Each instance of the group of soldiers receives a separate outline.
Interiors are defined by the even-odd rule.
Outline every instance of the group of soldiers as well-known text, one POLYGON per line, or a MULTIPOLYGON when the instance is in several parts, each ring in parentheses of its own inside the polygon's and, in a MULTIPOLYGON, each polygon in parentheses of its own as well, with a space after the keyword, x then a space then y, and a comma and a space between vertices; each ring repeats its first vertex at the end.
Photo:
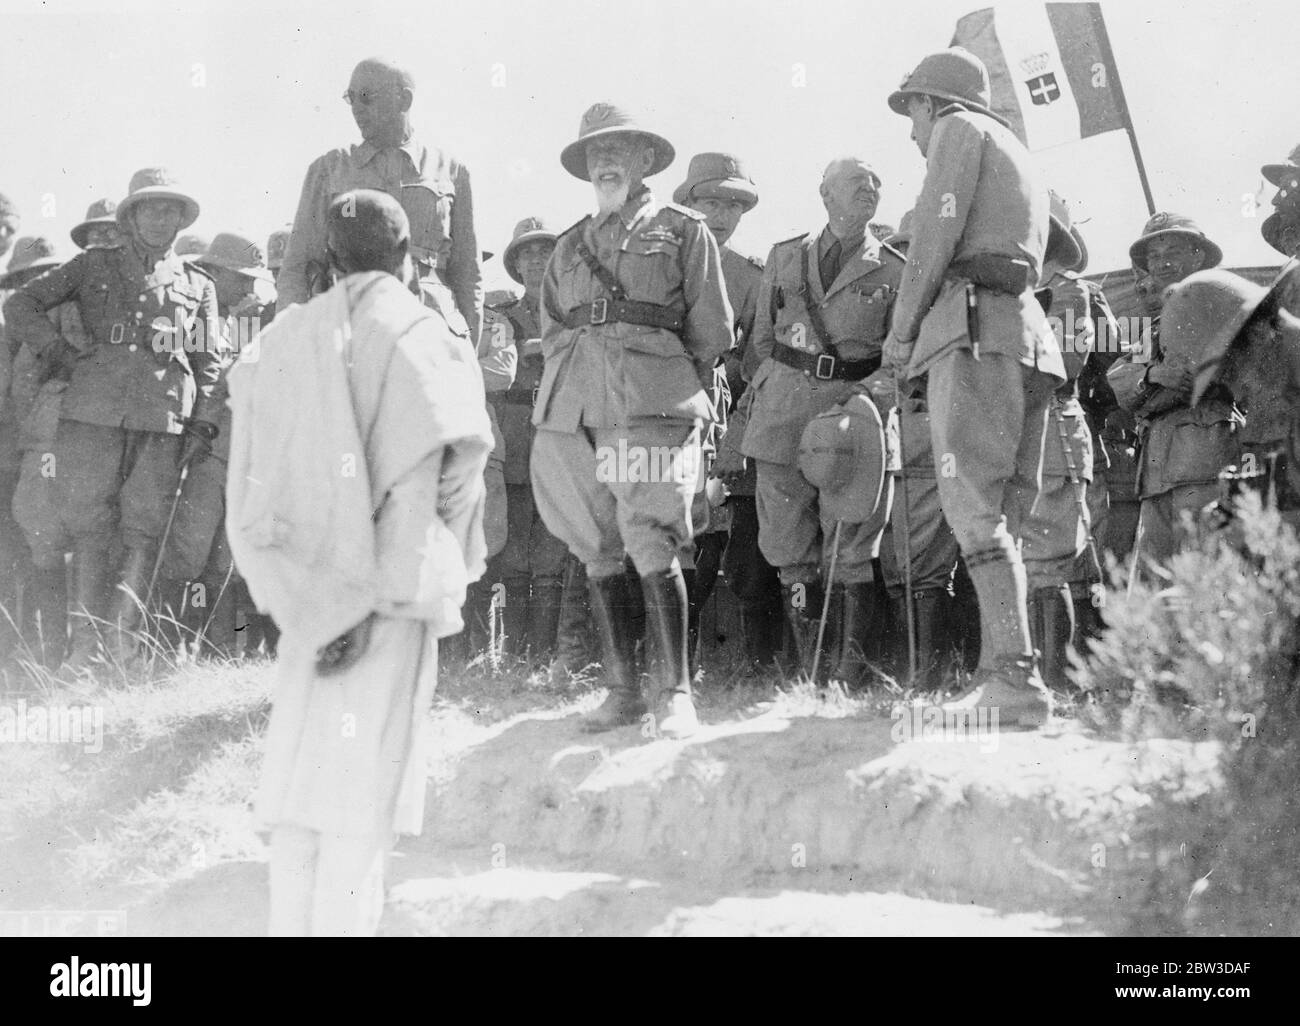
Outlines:
MULTIPOLYGON (((1269 290, 1217 268, 1223 253, 1189 216, 1154 214, 1129 250, 1147 322, 1125 347, 1100 287, 1082 277, 1089 253, 1078 226, 991 102, 987 70, 973 54, 955 47, 925 57, 886 102, 906 119, 927 167, 921 194, 895 230, 875 223, 881 180, 860 155, 832 159, 819 182, 826 224, 775 244, 762 262, 728 245, 760 191, 736 155, 697 153, 667 203, 645 183, 674 162, 672 143, 623 108, 594 104, 559 161, 594 189, 597 211, 558 233, 534 215, 520 219, 500 259, 521 290, 484 303, 469 170, 411 130, 415 83, 407 70, 376 58, 357 65, 344 95, 363 141, 328 152, 309 166, 292 230, 271 236, 266 251, 239 233, 220 233, 197 254, 178 255, 177 235, 198 218, 198 203, 157 168, 137 173, 121 203, 99 203, 72 237, 84 251, 64 264, 21 243, 5 280, 4 413, 0 420, 0 518, 11 644, 25 638, 48 663, 81 666, 134 643, 142 610, 161 603, 220 651, 274 649, 275 625, 253 614, 224 540, 225 371, 257 326, 333 284, 326 219, 332 201, 353 189, 376 189, 398 200, 410 223, 411 288, 476 357, 496 445, 485 471, 487 572, 467 598, 466 629, 451 648, 463 660, 497 639, 561 677, 598 662, 610 696, 583 723, 594 732, 653 719, 663 735, 692 734, 701 611, 723 574, 738 602, 745 664, 857 687, 887 668, 929 689, 950 681, 954 648, 970 677, 952 709, 999 708, 1002 725, 1039 726, 1068 678, 1069 655, 1100 630, 1107 554, 1141 572, 1186 544, 1189 518, 1222 499, 1225 478, 1266 490, 1286 514, 1298 508, 1295 377, 1259 370, 1266 351, 1291 352, 1297 276, 1286 272, 1269 290)), ((1262 234, 1288 260, 1300 253, 1300 150, 1263 172, 1279 189, 1262 234)), ((0 206, 0 238, 9 244, 18 215, 0 206)))

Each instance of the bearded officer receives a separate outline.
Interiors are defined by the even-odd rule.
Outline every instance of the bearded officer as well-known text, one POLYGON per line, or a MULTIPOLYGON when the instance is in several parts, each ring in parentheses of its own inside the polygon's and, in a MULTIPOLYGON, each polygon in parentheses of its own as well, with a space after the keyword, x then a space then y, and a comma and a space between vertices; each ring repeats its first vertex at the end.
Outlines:
POLYGON ((687 597, 678 552, 692 541, 690 507, 700 467, 701 432, 713 415, 706 392, 716 360, 733 345, 733 315, 724 290, 718 246, 700 214, 674 204, 661 204, 642 180, 669 166, 675 153, 669 142, 617 107, 597 103, 583 115, 578 139, 564 148, 560 161, 572 175, 593 184, 599 210, 560 235, 543 283, 542 324, 545 365, 533 421, 537 429, 531 469, 537 504, 548 527, 586 564, 593 617, 600 639, 610 696, 585 724, 595 731, 637 722, 646 711, 632 659, 624 552, 631 556, 641 580, 647 618, 647 647, 661 733, 682 737, 697 728, 687 663, 687 597))
POLYGON ((210 448, 221 412, 215 389, 229 355, 219 330, 215 286, 208 274, 177 257, 172 248, 178 232, 198 219, 199 205, 162 169, 150 168, 137 172, 115 214, 125 239, 120 249, 90 249, 25 286, 6 303, 6 316, 17 338, 46 362, 52 375, 67 378, 54 450, 60 502, 75 552, 75 611, 72 662, 82 665, 96 654, 96 624, 110 579, 122 582, 110 616, 125 654, 133 650, 132 638, 181 467, 210 448), (86 354, 70 343, 46 317, 46 311, 66 301, 76 300, 92 347, 86 354), (113 574, 108 563, 116 542, 125 553, 119 570, 113 574))
POLYGON ((737 465, 730 469, 719 465, 735 426, 731 418, 745 391, 744 362, 751 345, 757 298, 762 276, 762 262, 742 254, 728 245, 742 217, 758 204, 758 190, 741 161, 732 154, 707 152, 692 157, 686 179, 674 192, 674 201, 702 213, 720 248, 724 282, 735 319, 736 344, 716 369, 711 399, 720 419, 706 445, 706 472, 712 478, 724 478, 731 498, 720 505, 708 500, 705 489, 697 492, 692 508, 697 538, 694 556, 694 581, 690 589, 692 649, 697 644, 700 613, 715 588, 719 569, 726 551, 727 574, 741 606, 741 625, 752 663, 770 663, 766 642, 771 630, 770 612, 776 612, 776 630, 779 637, 779 588, 774 571, 758 551, 754 467, 740 465, 738 445, 733 447, 737 465), (739 533, 732 534, 740 517, 739 533))
POLYGON ((498 332, 517 354, 518 368, 513 384, 507 390, 488 393, 505 439, 504 483, 507 497, 508 523, 505 545, 497 561, 505 593, 505 639, 510 652, 548 658, 555 647, 568 549, 545 527, 534 500, 529 468, 533 436, 532 414, 543 371, 541 312, 542 282, 557 237, 540 218, 530 217, 519 221, 502 256, 503 266, 512 279, 524 286, 524 295, 485 310, 485 334, 498 332))
MULTIPOLYGON (((861 381, 877 370, 904 264, 902 255, 878 242, 866 229, 880 199, 880 177, 858 157, 843 157, 828 164, 819 189, 829 222, 820 232, 802 234, 774 245, 766 261, 755 323, 753 349, 763 361, 750 386, 753 396, 741 451, 757 464, 757 505, 761 552, 779 572, 785 607, 805 671, 811 667, 819 617, 823 607, 823 573, 830 563, 835 522, 820 509, 817 489, 805 479, 796 462, 801 431, 814 418, 847 399, 861 381)), ((864 661, 879 662, 884 613, 871 564, 879 552, 881 523, 845 524, 841 532, 831 607, 831 679, 853 682, 866 671, 864 661)))
POLYGON ((913 213, 911 246, 885 358, 906 380, 928 373, 927 398, 942 508, 957 538, 980 602, 982 655, 969 692, 954 704, 957 711, 997 706, 1005 725, 1041 726, 1050 714, 1050 701, 1034 663, 1028 623, 1025 568, 1016 543, 1020 528, 1036 497, 1048 405, 1054 388, 1065 380, 1061 354, 1033 292, 1041 272, 1049 228, 1049 196, 1023 145, 991 109, 988 72, 976 56, 959 47, 927 56, 888 99, 891 110, 912 120, 912 137, 926 160, 926 177, 913 213))

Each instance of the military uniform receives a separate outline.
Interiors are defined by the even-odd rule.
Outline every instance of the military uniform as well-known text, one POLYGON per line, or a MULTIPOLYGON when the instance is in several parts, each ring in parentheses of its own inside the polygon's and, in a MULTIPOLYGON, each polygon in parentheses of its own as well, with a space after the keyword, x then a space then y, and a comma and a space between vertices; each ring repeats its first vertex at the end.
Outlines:
POLYGON ((1032 290, 1039 280, 1049 229, 1049 196, 1023 144, 989 108, 988 71, 971 53, 957 47, 926 58, 890 98, 890 108, 904 115, 911 95, 930 95, 938 108, 928 144, 926 178, 914 209, 907 271, 897 300, 892 334, 909 379, 928 373, 927 396, 940 498, 979 596, 982 626, 980 675, 962 704, 983 706, 1002 703, 1005 723, 1041 724, 1050 707, 1032 662, 1024 573, 1016 539, 1037 495, 1047 412, 1053 389, 1066 379, 1060 351, 1032 290))
POLYGON ((507 499, 508 521, 506 541, 498 560, 501 579, 506 588, 506 641, 522 653, 526 645, 537 655, 553 649, 568 549, 547 529, 536 506, 530 480, 530 464, 533 435, 532 415, 543 372, 540 311, 526 296, 486 310, 486 331, 492 331, 496 323, 503 325, 518 356, 518 370, 513 384, 506 390, 488 394, 504 436, 505 450, 503 477, 507 499))
MULTIPOLYGON (((118 538, 125 552, 122 576, 124 590, 143 597, 178 475, 182 433, 197 421, 214 426, 220 418, 219 400, 213 393, 229 355, 220 332, 214 283, 206 273, 167 250, 160 258, 147 257, 133 240, 116 249, 92 249, 27 284, 6 303, 6 316, 15 337, 39 357, 63 360, 64 340, 45 312, 65 302, 76 302, 90 345, 66 371, 69 384, 63 395, 53 454, 62 521, 74 541, 79 604, 88 617, 96 616, 108 579, 109 552, 118 538)), ((197 203, 172 189, 165 173, 151 169, 133 177, 131 195, 118 209, 119 223, 135 201, 156 197, 185 203, 191 223, 197 216, 197 203)), ((74 634, 74 658, 88 657, 95 646, 93 622, 83 615, 74 634)), ((135 618, 134 598, 124 594, 118 601, 118 622, 127 636, 135 618)))

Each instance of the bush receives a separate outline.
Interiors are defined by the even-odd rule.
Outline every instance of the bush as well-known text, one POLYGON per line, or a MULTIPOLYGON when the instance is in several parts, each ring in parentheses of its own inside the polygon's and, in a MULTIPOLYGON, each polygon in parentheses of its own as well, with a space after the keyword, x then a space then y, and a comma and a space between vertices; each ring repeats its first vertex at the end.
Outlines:
POLYGON ((1194 811, 1193 820, 1154 828, 1144 840, 1150 848, 1142 868, 1146 902, 1131 912, 1131 922, 1145 932, 1300 933, 1300 805, 1294 796, 1300 771, 1300 717, 1296 681, 1300 603, 1300 541, 1274 510, 1262 510, 1257 496, 1246 495, 1227 529, 1201 532, 1195 544, 1158 571, 1157 580, 1137 582, 1129 595, 1115 588, 1108 596, 1105 636, 1091 643, 1089 664, 1076 666, 1076 680, 1090 699, 1087 712, 1098 727, 1131 739, 1173 735, 1219 744, 1225 789, 1219 799, 1194 811))

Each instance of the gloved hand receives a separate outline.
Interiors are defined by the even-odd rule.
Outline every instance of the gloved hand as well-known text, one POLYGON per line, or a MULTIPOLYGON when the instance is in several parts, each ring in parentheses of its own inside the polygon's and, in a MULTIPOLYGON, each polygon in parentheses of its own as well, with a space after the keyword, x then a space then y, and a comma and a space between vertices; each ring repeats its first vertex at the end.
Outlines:
POLYGON ((367 650, 375 615, 371 614, 357 625, 336 638, 317 652, 316 671, 320 676, 329 676, 341 674, 354 665, 367 650))
POLYGON ((41 358, 41 370, 38 384, 43 384, 50 380, 70 381, 74 366, 81 355, 80 351, 64 339, 59 339, 54 345, 46 349, 41 358))
POLYGON ((193 421, 186 425, 180 460, 181 467, 202 461, 211 453, 213 440, 218 436, 219 429, 216 425, 206 421, 193 421))

